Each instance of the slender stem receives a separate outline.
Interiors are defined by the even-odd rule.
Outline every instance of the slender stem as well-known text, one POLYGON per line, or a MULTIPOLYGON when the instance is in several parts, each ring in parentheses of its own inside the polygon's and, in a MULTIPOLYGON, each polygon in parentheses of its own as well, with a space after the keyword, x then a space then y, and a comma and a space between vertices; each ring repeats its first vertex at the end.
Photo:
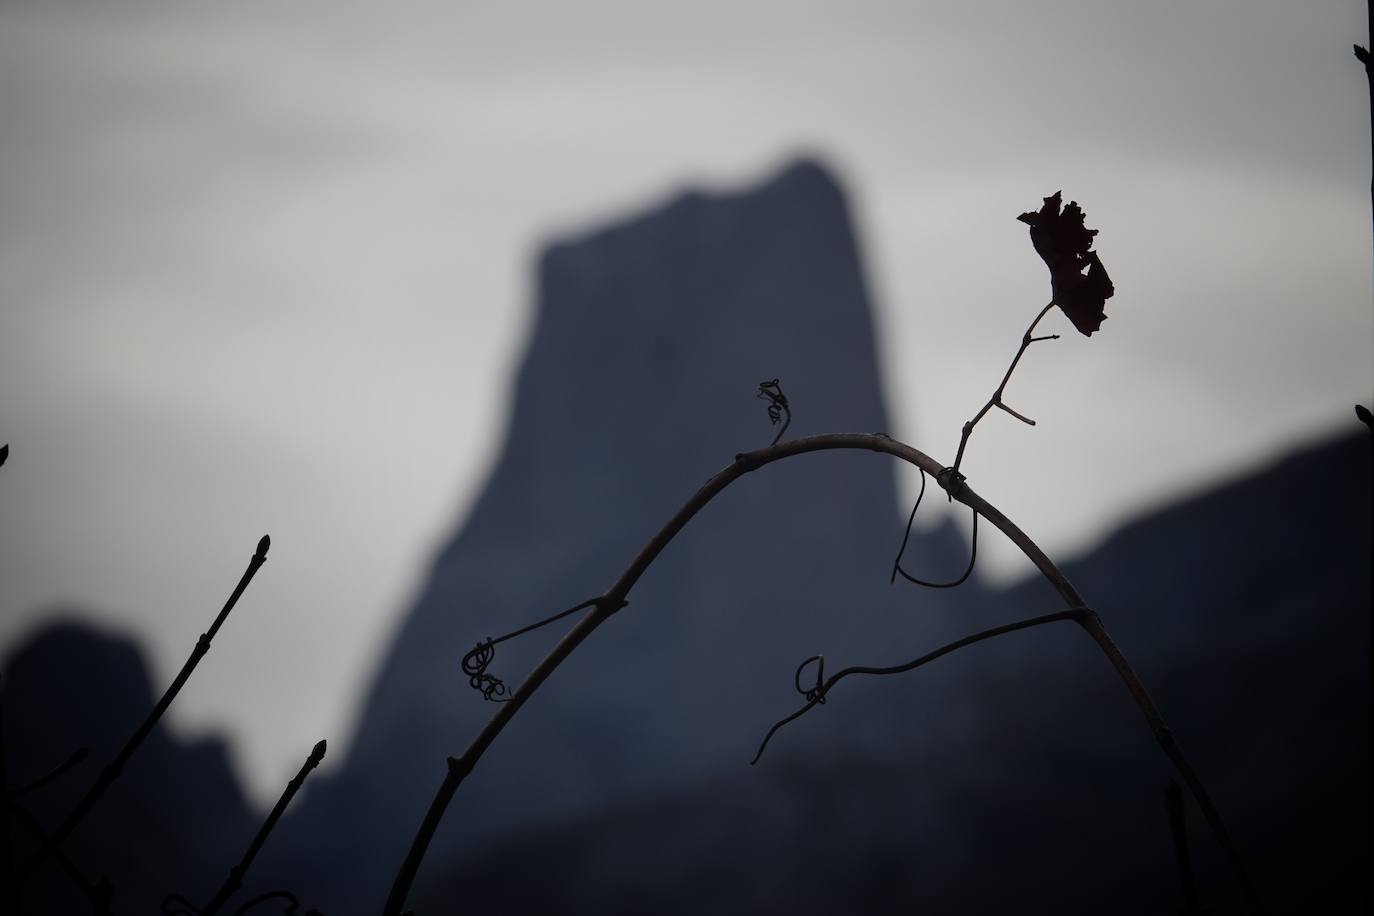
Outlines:
POLYGON ((33 857, 24 864, 16 877, 16 886, 22 886, 42 863, 55 854, 61 845, 73 832, 123 770, 125 766, 174 700, 210 647, 211 641, 265 560, 271 539, 263 535, 242 577, 207 632, 201 635, 191 654, 172 683, 149 714, 110 763, 101 772, 92 786, 33 857))
MULTIPOLYGON (((990 628, 956 640, 904 664, 888 667, 854 666, 844 669, 810 690, 804 691, 808 699, 804 706, 772 726, 763 739, 750 765, 757 764, 774 734, 784 726, 798 718, 815 706, 824 703, 832 688, 841 680, 852 675, 890 675, 908 672, 953 652, 976 643, 1024 629, 1055 622, 1078 619, 1088 609, 1075 609, 1040 616, 990 628)), ((806 661, 816 660, 818 656, 806 661)))
POLYGON ((705 505, 735 480, 766 465, 802 454, 833 450, 866 450, 891 455, 936 476, 952 498, 970 507, 1007 536, 1053 586, 1113 666, 1165 752, 1198 802, 1227 858, 1252 913, 1263 912, 1257 894, 1212 801, 1166 725, 1140 679, 1108 635, 1097 614, 1090 610, 1066 577, 1045 553, 999 510, 968 487, 959 475, 943 473, 948 469, 918 450, 882 434, 837 433, 791 440, 736 456, 735 461, 708 480, 651 538, 590 613, 580 619, 516 689, 508 702, 502 704, 460 757, 448 757, 448 769, 394 880, 383 910, 384 916, 400 916, 422 861, 448 805, 468 773, 528 699, 578 645, 625 603, 630 590, 667 545, 705 505))
POLYGON ((313 769, 318 766, 325 754, 327 745, 326 740, 319 740, 299 771, 291 780, 255 836, 239 863, 230 869, 229 875, 211 900, 201 912, 201 916, 211 916, 242 886, 242 881, 258 852, 293 798, 313 769))
POLYGON ((1181 790, 1176 780, 1171 778, 1166 785, 1166 804, 1177 865, 1184 898, 1184 905, 1181 911, 1185 916, 1201 916, 1205 912, 1202 907, 1188 849, 1184 801, 1181 790))
POLYGON ((16 799, 38 789, 59 778, 68 771, 81 763, 89 755, 89 748, 83 747, 73 752, 63 763, 47 773, 17 788, 10 790, 9 795, 10 799, 16 799))
POLYGON ((1022 339, 1021 344, 996 390, 974 417, 963 426, 960 441, 952 469, 954 475, 958 476, 968 439, 976 426, 993 407, 998 407, 1031 426, 1036 422, 1005 405, 1002 400, 1005 389, 1016 367, 1027 349, 1034 342, 1058 338, 1058 335, 1033 336, 1034 329, 1055 304, 1052 299, 1037 315, 1028 328, 1022 339))

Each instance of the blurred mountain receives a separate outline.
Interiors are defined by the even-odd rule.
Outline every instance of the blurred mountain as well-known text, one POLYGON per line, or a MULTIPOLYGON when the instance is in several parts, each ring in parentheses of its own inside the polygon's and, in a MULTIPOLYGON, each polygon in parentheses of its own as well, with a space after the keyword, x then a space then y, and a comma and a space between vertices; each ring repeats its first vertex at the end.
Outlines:
MULTIPOLYGON (((200 901, 208 899, 258 829, 231 768, 226 744, 219 738, 184 740, 160 724, 152 731, 128 766, 62 848, 92 885, 108 878, 113 890, 111 905, 115 912, 156 912, 163 898, 174 891, 200 901)), ((22 797, 17 804, 49 830, 60 822, 151 710, 155 700, 143 654, 130 639, 104 633, 63 614, 14 649, 4 661, 2 712, 6 779, 10 786, 22 786, 54 769, 81 746, 91 751, 83 763, 57 780, 22 797)), ((90 904, 53 862, 39 870, 21 900, 20 912, 37 914, 90 913, 90 904)), ((18 863, 37 850, 32 834, 12 825, 18 863)))
MULTIPOLYGON (((537 315, 515 388, 506 442, 484 491, 458 534, 434 562, 427 586, 383 659, 342 772, 313 786, 300 817, 313 841, 282 872, 316 871, 322 886, 347 887, 337 898, 320 897, 326 912, 348 912, 353 900, 380 901, 447 767, 496 708, 470 689, 458 663, 472 646, 606 591, 644 543, 702 483, 741 451, 767 444, 776 434, 756 387, 777 376, 796 413, 788 436, 834 430, 886 430, 871 310, 845 201, 833 178, 816 163, 800 162, 742 195, 686 193, 648 214, 592 235, 551 245, 540 259, 537 315)), ((859 654, 876 651, 895 635, 933 637, 973 594, 915 594, 888 586, 890 566, 904 523, 890 460, 873 454, 818 454, 778 466, 734 485, 683 531, 635 589, 628 605, 571 658, 502 735, 464 787, 430 853, 437 861, 544 822, 682 784, 744 759, 762 724, 793 700, 792 669, 818 645, 859 654)), ((913 540, 910 562, 932 576, 956 576, 966 562, 966 548, 949 524, 913 540)), ((499 645, 490 671, 514 684, 570 623, 499 645)))
MULTIPOLYGON (((557 823, 430 870, 418 912, 453 908, 562 913, 982 913, 1173 913, 1182 901, 1163 799, 1170 768, 1108 663, 1076 625, 1060 623, 978 645, 911 674, 844 684, 821 706, 780 734, 757 769, 741 766, 656 795, 557 823), (814 740, 821 717, 857 720, 889 736, 881 750, 814 740)), ((1150 688, 1225 817, 1273 913, 1359 912, 1368 884, 1368 704, 1369 447, 1363 434, 1313 447, 1253 476, 1132 523, 1065 571, 1097 609, 1150 688)), ((1202 816, 1189 800, 1190 842, 1206 901, 1219 913, 1243 911, 1237 892, 1202 816)), ((966 611, 967 631, 1045 612, 1055 604, 1044 582, 1032 581, 966 611)), ((890 662, 934 648, 922 638, 879 657, 834 657, 832 664, 890 662)))

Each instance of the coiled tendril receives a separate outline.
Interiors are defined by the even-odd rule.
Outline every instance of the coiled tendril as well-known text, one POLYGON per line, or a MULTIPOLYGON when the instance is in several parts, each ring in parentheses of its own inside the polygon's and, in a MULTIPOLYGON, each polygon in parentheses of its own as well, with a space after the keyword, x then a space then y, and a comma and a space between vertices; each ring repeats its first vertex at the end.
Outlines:
POLYGON ((782 422, 782 428, 778 431, 770 445, 776 445, 790 424, 791 417, 790 406, 787 398, 780 388, 780 379, 774 378, 759 383, 757 397, 769 401, 767 412, 772 426, 782 422))
POLYGON ((824 673, 824 655, 814 655, 803 661, 798 667, 794 676, 794 684, 798 693, 802 694, 809 703, 825 704, 824 673), (803 671, 812 661, 817 662, 815 686, 808 688, 801 686, 801 676, 803 671))
MULTIPOLYGON (((544 619, 496 638, 478 642, 461 660, 462 671, 468 676, 470 686, 481 693, 488 702, 507 702, 509 689, 501 679, 486 672, 494 657, 496 644, 519 636, 554 622, 578 611, 591 607, 605 605, 605 596, 599 596, 566 609, 544 619)), ((622 602, 613 610, 618 610, 628 603, 622 602)))
POLYGON ((487 701, 502 702, 506 700, 507 687, 502 680, 485 672, 495 655, 494 645, 496 641, 489 638, 479 643, 463 657, 461 664, 463 672, 469 676, 469 685, 480 692, 487 701))

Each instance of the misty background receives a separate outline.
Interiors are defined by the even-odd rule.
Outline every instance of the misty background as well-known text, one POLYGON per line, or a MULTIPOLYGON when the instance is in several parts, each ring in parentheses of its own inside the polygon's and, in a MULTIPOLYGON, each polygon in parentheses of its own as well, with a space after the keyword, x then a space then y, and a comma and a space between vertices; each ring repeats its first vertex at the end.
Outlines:
MULTIPOLYGON (((1006 396, 1037 428, 997 414, 980 426, 965 467, 973 484, 1056 556, 1084 551, 1122 518, 1352 423, 1351 405, 1371 392, 1368 84, 1349 47, 1368 34, 1363 3, 740 3, 456 6, 408 1, 358 8, 313 2, 212 7, 6 2, 0 11, 0 438, 13 449, 0 481, 0 648, 58 612, 75 612, 144 638, 158 684, 168 681, 228 593, 262 533, 273 535, 271 557, 170 715, 189 731, 227 731, 254 798, 272 799, 313 740, 328 736, 334 761, 347 746, 357 702, 439 546, 462 521, 500 443, 514 361, 529 327, 534 257, 543 244, 653 206, 689 186, 721 190, 749 185, 800 152, 823 157, 845 181, 877 313, 882 374, 897 436, 949 462, 962 424, 988 396, 1049 288, 1017 215, 1059 188, 1083 205, 1117 289, 1101 333, 1086 341, 1057 313, 1047 330, 1069 334, 1030 351, 1006 396)), ((1004 543, 980 543, 979 574, 1006 583, 1030 571, 1004 543)), ((814 433, 799 402, 791 434, 814 433)))

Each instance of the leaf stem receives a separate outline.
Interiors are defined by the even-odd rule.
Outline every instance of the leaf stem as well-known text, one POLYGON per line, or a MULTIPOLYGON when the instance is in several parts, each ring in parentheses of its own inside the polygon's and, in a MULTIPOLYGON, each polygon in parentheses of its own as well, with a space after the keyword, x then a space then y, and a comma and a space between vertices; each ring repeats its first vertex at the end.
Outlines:
POLYGON ((965 423, 962 429, 961 437, 952 471, 954 475, 958 476, 967 443, 975 427, 993 407, 998 407, 1025 423, 1034 426, 1035 421, 1010 408, 1002 400, 1006 387, 1021 358, 1032 343, 1045 340, 1058 339, 1059 335, 1053 334, 1036 337, 1032 334, 1039 323, 1055 304, 1052 299, 1038 314, 1024 334, 1019 348, 997 388, 989 399, 971 420, 965 423))

